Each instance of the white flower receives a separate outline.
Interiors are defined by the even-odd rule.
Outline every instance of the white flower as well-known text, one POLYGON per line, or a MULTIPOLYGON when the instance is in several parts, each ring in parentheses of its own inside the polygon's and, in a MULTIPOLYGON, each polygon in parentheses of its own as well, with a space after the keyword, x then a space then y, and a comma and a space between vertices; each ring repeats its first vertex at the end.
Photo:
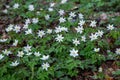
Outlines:
POLYGON ((58 13, 61 15, 64 15, 65 12, 63 12, 65 11, 60 9, 58 13))
POLYGON ((51 34, 52 33, 52 29, 47 29, 47 32, 45 33, 51 34))
POLYGON ((50 67, 49 63, 45 62, 47 63, 43 63, 42 66, 43 69, 48 70, 49 66, 50 67))
POLYGON ((34 11, 34 5, 29 5, 28 8, 29 11, 34 11))
POLYGON ((95 53, 96 52, 99 52, 100 50, 100 48, 94 48, 95 53))
POLYGON ((108 24, 110 25, 107 26, 107 30, 113 30, 114 29, 113 25, 108 24))
POLYGON ((71 51, 70 49, 70 56, 74 57, 78 56, 78 50, 75 50, 74 47, 71 51))
POLYGON ((0 56, 0 60, 4 58, 4 57, 1 53, 0 56))
POLYGON ((53 10, 53 8, 48 8, 48 11, 52 12, 53 10))
POLYGON ((76 16, 75 13, 76 12, 71 12, 70 11, 69 16, 74 18, 76 16))
POLYGON ((64 27, 61 27, 61 31, 63 31, 68 32, 68 28, 64 27))
POLYGON ((0 39, 0 42, 5 42, 9 39, 0 39))
POLYGON ((57 37, 55 39, 56 41, 61 42, 63 41, 64 37, 61 35, 57 34, 57 37))
POLYGON ((80 22, 78 23, 81 27, 82 26, 86 23, 85 22, 84 20, 80 20, 80 22))
POLYGON ((78 26, 78 27, 74 29, 78 32, 76 33, 80 33, 80 35, 83 31, 85 29, 81 26, 82 27, 78 26))
POLYGON ((26 19, 25 22, 25 24, 27 24, 31 23, 30 19, 26 19))
POLYGON ((55 3, 50 3, 50 7, 54 7, 55 5, 55 3))
POLYGON ((45 20, 49 20, 50 19, 50 15, 46 14, 48 15, 45 15, 45 20))
POLYGON ((18 40, 15 40, 13 44, 13 46, 17 46, 18 42, 18 40))
POLYGON ((6 5, 6 8, 10 8, 10 6, 8 5, 6 5))
POLYGON ((32 29, 27 29, 29 30, 25 31, 25 35, 32 34, 32 29))
POLYGON ((12 54, 12 52, 7 50, 8 49, 6 49, 2 51, 4 54, 8 56, 10 54, 12 54))
POLYGON ((117 48, 115 52, 116 52, 116 54, 120 55, 120 48, 117 48))
POLYGON ((98 36, 95 34, 91 33, 90 39, 92 40, 90 41, 96 40, 98 36))
POLYGON ((38 15, 40 15, 40 12, 38 11, 35 13, 38 15))
POLYGON ((39 52, 35 52, 34 54, 37 58, 38 57, 41 55, 39 52))
POLYGON ((17 33, 20 32, 21 27, 16 25, 13 30, 17 33))
POLYGON ((61 31, 61 26, 57 26, 59 27, 55 27, 55 31, 56 33, 60 33, 62 30, 61 31))
POLYGON ((37 34, 38 34, 38 37, 42 38, 45 34, 46 33, 42 30, 39 30, 37 34))
POLYGON ((92 27, 96 27, 96 23, 98 23, 94 20, 95 21, 91 21, 90 26, 92 27))
POLYGON ((68 21, 73 22, 73 18, 72 17, 68 17, 67 19, 68 21))
POLYGON ((22 51, 18 51, 17 57, 18 56, 19 57, 23 57, 24 56, 24 52, 22 51))
POLYGON ((8 32, 13 30, 13 26, 15 25, 10 24, 6 29, 7 33, 8 32))
POLYGON ((99 29, 97 33, 96 31, 96 35, 102 37, 104 32, 102 30, 100 31, 99 29))
POLYGON ((79 14, 78 13, 79 19, 83 19, 84 17, 84 15, 80 13, 79 14))
POLYGON ((82 39, 80 40, 84 42, 86 41, 86 37, 85 36, 81 36, 82 39))
POLYGON ((32 52, 27 52, 26 56, 27 55, 28 56, 32 55, 32 52))
POLYGON ((17 61, 13 62, 9 65, 12 66, 18 66, 19 64, 19 62, 17 61))
POLYGON ((28 45, 24 47, 24 51, 27 52, 31 51, 32 46, 30 46, 28 45))
POLYGON ((41 60, 45 60, 49 59, 49 55, 43 55, 41 59, 40 57, 41 60))
POLYGON ((63 31, 68 32, 68 28, 59 26, 57 27, 55 27, 55 33, 59 33, 63 31))
POLYGON ((38 24, 38 18, 33 18, 32 21, 32 23, 36 24, 37 22, 38 24))
POLYGON ((59 20, 60 23, 62 23, 66 21, 66 19, 62 17, 60 17, 59 20))
POLYGON ((14 9, 17 9, 19 6, 18 2, 17 4, 16 2, 13 6, 14 9))
POLYGON ((63 4, 67 2, 67 0, 61 0, 61 4, 63 4))
POLYGON ((99 68, 98 72, 102 72, 103 71, 102 67, 99 67, 99 68))
POLYGON ((24 24, 23 29, 28 29, 28 24, 24 24))
POLYGON ((79 45, 80 43, 78 39, 77 41, 77 38, 72 40, 74 42, 72 43, 76 45, 75 46, 79 45))
POLYGON ((6 14, 8 13, 8 10, 6 9, 5 8, 2 12, 6 14))

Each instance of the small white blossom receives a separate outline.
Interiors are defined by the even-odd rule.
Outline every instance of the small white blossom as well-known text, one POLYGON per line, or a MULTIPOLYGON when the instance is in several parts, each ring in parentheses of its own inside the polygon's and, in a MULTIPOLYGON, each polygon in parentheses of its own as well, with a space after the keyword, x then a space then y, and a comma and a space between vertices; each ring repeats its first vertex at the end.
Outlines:
POLYGON ((49 20, 50 19, 50 15, 45 15, 45 20, 49 20))
POLYGON ((74 42, 72 43, 76 45, 75 46, 79 45, 80 43, 78 39, 77 41, 77 38, 72 40, 74 42))
POLYGON ((74 18, 76 16, 75 13, 76 12, 71 12, 70 11, 69 16, 74 18))
POLYGON ((0 39, 0 42, 5 42, 9 39, 0 39))
POLYGON ((56 41, 61 42, 63 41, 64 37, 63 37, 61 33, 61 35, 57 34, 57 37, 55 39, 56 41))
POLYGON ((19 62, 17 61, 13 62, 9 65, 12 66, 14 67, 19 65, 19 62))
POLYGON ((38 11, 35 13, 38 15, 40 15, 40 12, 38 11))
POLYGON ((17 25, 16 25, 13 30, 17 33, 20 32, 21 27, 17 25))
POLYGON ((8 10, 6 9, 5 8, 2 12, 6 14, 8 13, 8 10))
POLYGON ((29 11, 34 11, 34 5, 29 5, 28 8, 29 11))
POLYGON ((35 52, 34 54, 37 58, 38 57, 41 55, 39 52, 35 52))
POLYGON ((45 35, 45 31, 41 30, 39 30, 37 34, 39 35, 37 36, 41 38, 45 35))
POLYGON ((0 56, 0 60, 4 58, 4 57, 1 53, 0 56))
POLYGON ((67 2, 67 0, 61 0, 61 4, 63 4, 67 2))
POLYGON ((80 20, 80 22, 78 23, 81 27, 82 26, 86 23, 85 22, 84 20, 80 20))
POLYGON ((55 5, 55 3, 50 3, 50 7, 54 7, 55 5))
POLYGON ((17 9, 19 6, 18 2, 17 4, 16 2, 13 6, 14 9, 17 9))
POLYGON ((81 41, 86 42, 86 37, 85 36, 81 36, 82 40, 81 38, 81 41))
POLYGON ((15 25, 10 24, 6 29, 7 33, 8 32, 13 30, 13 26, 15 25))
POLYGON ((10 8, 10 6, 8 5, 6 5, 6 8, 10 8))
POLYGON ((113 30, 114 29, 113 25, 108 24, 110 25, 107 26, 107 30, 113 30))
POLYGON ((10 54, 12 54, 12 52, 7 50, 8 49, 6 49, 2 51, 3 53, 4 54, 8 56, 10 54))
POLYGON ((98 39, 98 36, 95 34, 91 33, 91 35, 89 36, 91 40, 92 41, 98 39))
POLYGON ((63 31, 68 32, 68 28, 64 27, 61 27, 61 31, 63 31))
POLYGON ((75 50, 74 47, 71 51, 70 49, 70 56, 75 57, 79 56, 78 55, 78 50, 75 50))
POLYGON ((28 29, 28 24, 24 24, 23 29, 28 29))
POLYGON ((24 47, 24 51, 27 52, 31 51, 32 46, 30 46, 28 45, 24 47))
POLYGON ((97 33, 96 31, 96 35, 100 37, 102 37, 104 32, 102 30, 100 31, 99 29, 97 33))
POLYGON ((79 19, 83 19, 84 17, 84 15, 80 13, 79 14, 78 13, 79 19))
POLYGON ((45 60, 49 59, 49 55, 43 55, 41 59, 40 57, 41 60, 45 60))
POLYGON ((17 57, 18 56, 19 57, 23 57, 24 56, 24 52, 22 51, 18 51, 17 57))
POLYGON ((48 11, 52 12, 53 10, 54 9, 50 7, 49 9, 48 7, 48 11))
POLYGON ((42 69, 45 69, 47 71, 50 66, 49 63, 45 62, 47 63, 43 63, 42 65, 42 69))
POLYGON ((90 26, 92 27, 96 27, 96 23, 98 23, 94 20, 95 21, 91 21, 90 26))
POLYGON ((65 11, 60 9, 58 13, 61 15, 64 15, 65 12, 63 12, 65 11))
POLYGON ((99 68, 98 72, 102 72, 103 71, 102 67, 99 67, 99 68))
POLYGON ((33 18, 32 21, 32 23, 36 24, 36 22, 37 24, 39 20, 38 19, 38 18, 33 18))
POLYGON ((63 30, 61 30, 61 26, 57 26, 59 27, 55 27, 55 33, 59 33, 63 30))
POLYGON ((32 34, 32 29, 29 29, 25 31, 25 35, 32 34))
POLYGON ((45 33, 51 34, 52 33, 52 29, 47 29, 47 32, 45 33))
POLYGON ((117 48, 115 52, 116 54, 120 55, 120 48, 117 48))
POLYGON ((72 17, 68 17, 67 19, 69 22, 73 22, 74 20, 72 17))
POLYGON ((30 19, 26 19, 25 22, 25 24, 27 24, 31 23, 30 19))
POLYGON ((13 46, 17 46, 18 42, 18 40, 15 40, 13 44, 13 46))
POLYGON ((94 48, 95 53, 96 52, 99 52, 100 50, 100 48, 94 48))
POLYGON ((65 18, 61 17, 60 16, 59 21, 61 23, 63 23, 67 20, 65 18))
POLYGON ((55 33, 59 33, 63 31, 68 32, 68 28, 59 26, 57 27, 55 27, 55 33))
POLYGON ((78 32, 77 33, 83 34, 82 33, 84 29, 81 25, 81 27, 79 26, 76 28, 74 29, 78 32))
POLYGON ((28 56, 32 55, 32 52, 27 52, 26 56, 27 55, 28 56))

